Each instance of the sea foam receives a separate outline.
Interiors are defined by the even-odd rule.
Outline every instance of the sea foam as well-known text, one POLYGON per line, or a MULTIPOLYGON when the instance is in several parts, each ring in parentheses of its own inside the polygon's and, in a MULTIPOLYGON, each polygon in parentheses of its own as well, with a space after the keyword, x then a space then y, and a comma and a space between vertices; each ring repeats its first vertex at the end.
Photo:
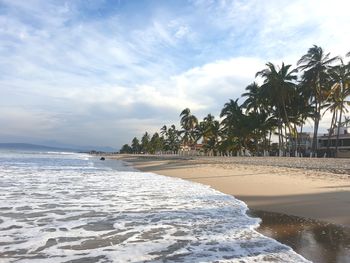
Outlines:
POLYGON ((247 206, 243 202, 203 185, 179 179, 162 176, 150 173, 119 171, 96 165, 86 155, 53 153, 24 155, 13 153, 9 156, 5 154, 0 155, 0 262, 192 262, 308 262, 290 248, 260 234, 255 230, 259 224, 260 220, 246 215, 247 206))

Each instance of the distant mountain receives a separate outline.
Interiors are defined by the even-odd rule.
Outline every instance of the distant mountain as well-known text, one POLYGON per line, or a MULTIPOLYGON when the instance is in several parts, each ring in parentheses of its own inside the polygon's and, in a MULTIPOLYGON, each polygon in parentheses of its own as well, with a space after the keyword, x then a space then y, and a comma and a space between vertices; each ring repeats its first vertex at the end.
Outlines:
POLYGON ((92 150, 104 152, 117 152, 118 150, 114 148, 106 146, 81 146, 78 148, 82 150, 80 151, 92 151, 92 150))
POLYGON ((61 145, 57 143, 57 147, 56 145, 51 145, 54 143, 49 143, 51 144, 50 146, 44 145, 25 143, 0 143, 0 149, 13 150, 42 151, 46 151, 77 152, 88 152, 93 150, 98 151, 109 152, 113 152, 117 151, 117 150, 111 147, 95 146, 85 146, 65 145, 61 145))
POLYGON ((79 149, 79 151, 84 151, 88 152, 93 150, 97 151, 108 152, 115 152, 118 150, 117 149, 110 147, 106 146, 86 145, 78 145, 63 143, 58 141, 52 140, 46 140, 44 141, 35 143, 37 144, 49 146, 49 147, 73 149, 79 149))
POLYGON ((24 143, 0 143, 0 149, 13 150, 24 150, 31 151, 29 150, 36 151, 58 151, 75 152, 79 151, 79 149, 61 148, 57 147, 53 147, 41 145, 32 144, 24 143))

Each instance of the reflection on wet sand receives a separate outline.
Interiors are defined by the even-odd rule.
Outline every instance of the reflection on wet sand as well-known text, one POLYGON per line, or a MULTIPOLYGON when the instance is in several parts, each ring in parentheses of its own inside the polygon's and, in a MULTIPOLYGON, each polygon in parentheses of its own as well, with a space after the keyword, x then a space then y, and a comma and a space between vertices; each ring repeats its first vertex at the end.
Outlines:
POLYGON ((250 210, 249 214, 254 217, 259 217, 263 220, 258 230, 260 233, 273 238, 293 248, 297 253, 314 262, 321 263, 345 263, 350 262, 350 228, 320 222, 313 220, 298 217, 275 213, 260 211, 254 211, 250 210))

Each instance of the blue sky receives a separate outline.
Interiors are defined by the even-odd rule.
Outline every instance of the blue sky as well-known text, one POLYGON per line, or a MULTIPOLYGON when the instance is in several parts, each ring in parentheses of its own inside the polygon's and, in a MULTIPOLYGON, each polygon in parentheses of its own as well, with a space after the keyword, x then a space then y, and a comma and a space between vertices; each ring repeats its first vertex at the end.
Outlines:
MULTIPOLYGON (((134 136, 141 136, 145 130, 155 132, 164 124, 178 124, 178 115, 183 108, 188 107, 199 117, 203 117, 209 112, 217 116, 224 103, 231 98, 237 98, 254 79, 255 72, 263 69, 266 62, 294 64, 315 43, 334 55, 343 55, 350 50, 348 31, 350 21, 348 1, 318 1, 314 0, 276 1, 212 1, 154 0, 150 1, 96 0, 67 1, 59 0, 0 0, 0 142, 21 142, 44 143, 56 142, 79 145, 106 145, 118 148, 134 136)), ((329 117, 325 116, 320 129, 328 127, 329 117)))

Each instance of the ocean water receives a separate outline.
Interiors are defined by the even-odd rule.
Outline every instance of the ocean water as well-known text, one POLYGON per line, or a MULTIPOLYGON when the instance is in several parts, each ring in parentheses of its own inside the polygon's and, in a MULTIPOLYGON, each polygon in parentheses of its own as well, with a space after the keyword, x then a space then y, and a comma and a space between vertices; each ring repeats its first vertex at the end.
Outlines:
POLYGON ((9 152, 0 152, 0 262, 68 262, 72 263, 109 262, 309 262, 288 247, 255 231, 260 221, 246 215, 247 206, 241 201, 200 184, 154 174, 138 172, 120 162, 107 160, 103 162, 84 154, 69 153, 9 152))

